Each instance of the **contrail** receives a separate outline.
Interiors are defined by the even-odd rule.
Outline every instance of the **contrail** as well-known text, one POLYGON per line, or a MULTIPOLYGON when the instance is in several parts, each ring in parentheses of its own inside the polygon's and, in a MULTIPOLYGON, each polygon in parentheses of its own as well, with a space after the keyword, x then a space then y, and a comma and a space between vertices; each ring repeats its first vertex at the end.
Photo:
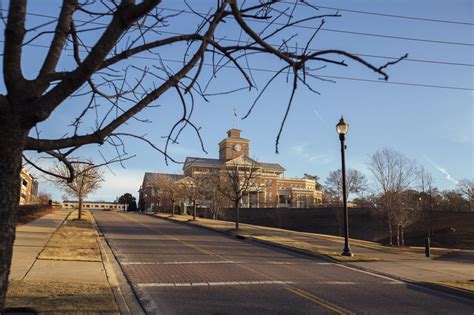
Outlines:
POLYGON ((444 175, 446 179, 456 185, 459 184, 459 181, 452 177, 445 168, 441 167, 432 161, 432 160, 425 156, 425 158, 430 164, 444 175))
POLYGON ((325 126, 325 127, 329 128, 328 124, 326 122, 318 112, 315 108, 313 111, 314 113, 325 126))

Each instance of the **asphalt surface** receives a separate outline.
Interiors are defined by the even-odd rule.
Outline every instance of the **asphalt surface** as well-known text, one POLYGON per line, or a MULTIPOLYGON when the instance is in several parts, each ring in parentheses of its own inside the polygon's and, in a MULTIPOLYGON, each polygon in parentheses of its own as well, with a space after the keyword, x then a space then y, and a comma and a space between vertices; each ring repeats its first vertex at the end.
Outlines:
POLYGON ((474 302, 362 271, 347 266, 304 256, 227 236, 195 227, 140 214, 95 211, 94 216, 132 287, 147 313, 178 314, 321 314, 349 314, 353 313, 396 314, 474 314, 474 302))

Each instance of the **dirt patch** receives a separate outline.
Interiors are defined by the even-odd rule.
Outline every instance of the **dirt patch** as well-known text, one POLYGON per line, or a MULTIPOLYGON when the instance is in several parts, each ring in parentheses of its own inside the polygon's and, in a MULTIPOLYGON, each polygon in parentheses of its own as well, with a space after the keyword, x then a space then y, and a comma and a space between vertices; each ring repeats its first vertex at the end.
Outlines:
POLYGON ((77 219, 77 212, 73 211, 68 217, 61 227, 55 232, 44 249, 39 255, 38 259, 61 260, 86 261, 101 261, 101 257, 97 239, 98 235, 91 221, 90 213, 87 211, 83 211, 82 217, 81 221, 77 219))
POLYGON ((74 283, 35 281, 10 281, 6 299, 6 309, 25 308, 29 308, 41 313, 67 313, 71 312, 80 313, 89 313, 120 314, 115 302, 112 291, 107 283, 74 283))

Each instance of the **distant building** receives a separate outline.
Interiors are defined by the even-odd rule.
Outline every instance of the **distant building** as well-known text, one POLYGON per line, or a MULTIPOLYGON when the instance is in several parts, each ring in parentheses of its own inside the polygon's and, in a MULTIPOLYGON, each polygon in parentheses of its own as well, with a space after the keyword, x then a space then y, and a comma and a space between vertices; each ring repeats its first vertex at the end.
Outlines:
POLYGON ((159 193, 159 186, 157 185, 160 176, 168 177, 174 182, 183 179, 185 176, 181 175, 162 173, 154 173, 146 172, 144 176, 142 184, 139 190, 139 199, 138 206, 139 210, 146 211, 151 211, 156 210, 160 207, 169 205, 169 202, 165 200, 161 200, 159 193))
MULTIPOLYGON (((83 201, 83 209, 86 210, 102 210, 106 209, 111 210, 119 210, 126 211, 128 207, 128 205, 121 204, 113 202, 97 201, 83 201)), ((77 201, 65 200, 62 203, 62 207, 65 209, 73 209, 78 208, 79 204, 79 202, 77 201)))
POLYGON ((226 137, 219 144, 219 159, 192 157, 187 157, 183 167, 183 175, 156 173, 146 173, 139 191, 139 205, 142 210, 154 210, 164 202, 159 197, 159 186, 156 180, 161 176, 169 176, 175 181, 183 181, 187 178, 195 178, 205 175, 216 174, 227 168, 239 165, 243 167, 257 167, 255 182, 255 189, 242 199, 242 207, 288 207, 301 208, 310 207, 322 203, 322 192, 316 189, 316 184, 314 180, 299 178, 292 178, 284 177, 284 168, 280 165, 275 163, 257 162, 249 157, 250 149, 250 141, 240 137, 241 130, 235 129, 229 129, 226 137))
POLYGON ((20 173, 20 199, 19 204, 24 205, 28 204, 35 203, 37 199, 38 189, 38 181, 23 167, 20 173))

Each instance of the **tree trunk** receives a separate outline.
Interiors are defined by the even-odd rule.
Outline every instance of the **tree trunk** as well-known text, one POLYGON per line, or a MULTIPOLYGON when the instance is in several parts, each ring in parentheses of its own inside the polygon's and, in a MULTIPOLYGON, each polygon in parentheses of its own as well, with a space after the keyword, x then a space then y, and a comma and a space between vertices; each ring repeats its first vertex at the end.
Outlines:
POLYGON ((78 215, 77 219, 80 220, 82 219, 82 212, 83 202, 83 198, 81 197, 79 197, 78 213, 78 215))
POLYGON ((197 201, 193 200, 193 220, 196 220, 196 202, 197 201))
POLYGON ((236 201, 235 201, 236 217, 235 225, 235 229, 238 230, 239 228, 239 216, 240 204, 240 200, 236 201))
POLYGON ((18 211, 20 196, 20 176, 23 145, 28 131, 19 129, 20 122, 12 119, 4 119, 7 115, 1 111, 2 104, 0 104, 0 314, 3 314, 6 293, 8 285, 8 278, 10 270, 12 255, 13 244, 15 237, 16 215, 18 211))
POLYGON ((405 246, 404 239, 404 227, 402 226, 400 226, 401 240, 401 245, 404 246, 405 246))
POLYGON ((397 242, 397 246, 400 246, 400 225, 397 225, 396 236, 397 242))
POLYGON ((176 216, 175 215, 175 203, 173 200, 172 205, 172 217, 176 216))
POLYGON ((388 221, 389 238, 389 245, 392 246, 393 244, 392 240, 393 238, 392 223, 390 219, 388 221))

